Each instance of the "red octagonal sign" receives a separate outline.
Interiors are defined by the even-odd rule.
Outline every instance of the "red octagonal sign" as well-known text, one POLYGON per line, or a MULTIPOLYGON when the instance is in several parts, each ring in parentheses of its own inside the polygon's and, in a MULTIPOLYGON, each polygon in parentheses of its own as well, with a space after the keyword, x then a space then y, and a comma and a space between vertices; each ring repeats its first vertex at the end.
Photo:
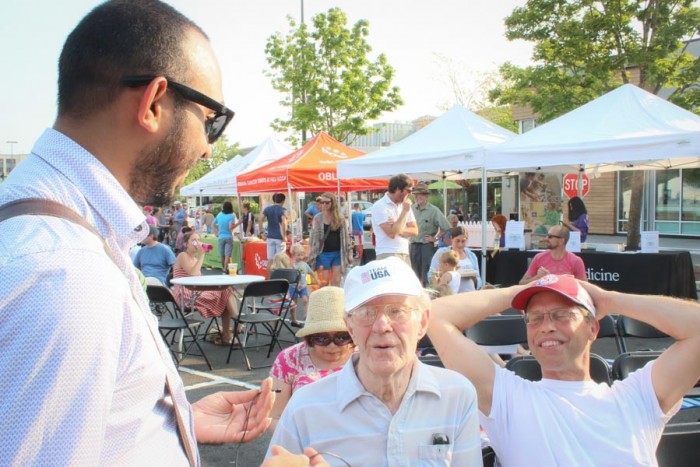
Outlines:
MULTIPOLYGON (((565 174, 563 181, 563 189, 566 195, 570 198, 578 195, 578 174, 565 174)), ((589 191, 590 181, 589 177, 585 174, 582 174, 581 180, 582 182, 582 193, 581 197, 585 197, 589 191)))

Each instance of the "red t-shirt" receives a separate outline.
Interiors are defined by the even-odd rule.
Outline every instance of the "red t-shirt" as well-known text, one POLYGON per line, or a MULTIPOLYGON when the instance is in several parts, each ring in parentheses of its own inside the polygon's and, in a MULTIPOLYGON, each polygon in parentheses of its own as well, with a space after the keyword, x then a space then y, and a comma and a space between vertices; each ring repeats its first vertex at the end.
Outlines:
POLYGON ((539 253, 534 257, 527 270, 527 274, 532 277, 536 276, 539 267, 543 267, 548 270, 551 274, 562 275, 572 275, 578 279, 587 280, 587 278, 584 264, 581 258, 572 253, 567 251, 565 256, 559 260, 553 259, 550 250, 539 253))

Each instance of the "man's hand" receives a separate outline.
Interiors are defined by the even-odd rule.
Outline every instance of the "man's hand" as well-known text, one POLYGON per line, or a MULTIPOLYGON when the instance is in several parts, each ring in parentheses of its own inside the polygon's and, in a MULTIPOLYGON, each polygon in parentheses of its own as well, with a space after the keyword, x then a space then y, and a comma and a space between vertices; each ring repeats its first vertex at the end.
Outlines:
POLYGON ((237 392, 219 392, 203 398, 191 405, 194 415, 195 433, 198 442, 206 444, 220 444, 232 442, 248 442, 255 439, 266 430, 271 422, 269 415, 274 403, 274 394, 272 390, 272 378, 266 378, 263 382, 260 390, 255 389, 237 392))
POLYGON ((297 466, 302 467, 313 466, 324 467, 329 465, 322 456, 318 454, 316 450, 308 447, 304 449, 304 454, 295 455, 280 446, 275 445, 270 448, 272 456, 265 461, 260 467, 295 467, 297 466))
POLYGON ((603 289, 586 281, 579 280, 579 285, 583 287, 588 293, 590 295, 596 309, 596 319, 600 320, 610 313, 616 313, 620 310, 611 310, 610 308, 608 296, 610 292, 603 289))

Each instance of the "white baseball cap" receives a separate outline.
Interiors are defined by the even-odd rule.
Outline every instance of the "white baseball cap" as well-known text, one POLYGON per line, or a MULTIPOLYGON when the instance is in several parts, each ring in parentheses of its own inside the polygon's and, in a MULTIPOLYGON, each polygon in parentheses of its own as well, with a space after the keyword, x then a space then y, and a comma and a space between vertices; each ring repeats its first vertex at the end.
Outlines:
POLYGON ((352 268, 344 281, 345 303, 345 314, 353 309, 374 298, 385 295, 399 295, 420 297, 424 292, 420 282, 411 268, 404 262, 396 257, 390 257, 385 259, 373 261, 359 267, 352 268))

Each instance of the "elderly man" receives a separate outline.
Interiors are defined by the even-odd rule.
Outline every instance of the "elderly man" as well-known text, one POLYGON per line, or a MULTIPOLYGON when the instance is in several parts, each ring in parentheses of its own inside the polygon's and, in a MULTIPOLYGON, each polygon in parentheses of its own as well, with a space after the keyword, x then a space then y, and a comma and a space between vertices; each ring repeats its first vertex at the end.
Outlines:
POLYGON ((270 424, 269 414, 274 398, 269 380, 261 391, 216 393, 190 405, 178 373, 158 330, 128 250, 150 232, 139 205, 168 205, 191 167, 211 154, 210 144, 217 140, 234 114, 224 106, 218 61, 205 34, 195 24, 168 5, 154 0, 121 0, 102 3, 81 20, 65 41, 59 61, 57 121, 38 140, 29 155, 0 187, 0 204, 3 238, 0 248, 0 330, 4 351, 0 361, 0 412, 10 429, 3 430, 0 465, 199 465, 197 443, 222 443, 254 438, 270 424), (41 200, 32 205, 15 202, 30 198, 41 200), (58 216, 37 214, 51 208, 58 216))
POLYGON ((481 422, 502 465, 507 466, 531 465, 546 466, 584 465, 656 465, 655 452, 665 424, 678 409, 683 396, 700 376, 700 304, 672 298, 625 294, 604 290, 569 276, 548 275, 527 286, 517 286, 446 297, 434 301, 429 330, 429 335, 445 365, 467 376, 477 389, 481 422), (589 372, 590 348, 599 330, 599 320, 611 313, 617 313, 648 323, 677 340, 658 359, 611 387, 593 382, 589 372), (462 330, 511 306, 524 311, 529 347, 541 367, 544 380, 531 383, 496 365, 482 350, 462 335, 462 330))
POLYGON ((420 183, 414 187, 413 192, 416 202, 412 208, 418 229, 418 234, 411 239, 410 248, 410 259, 412 267, 418 278, 425 285, 429 284, 427 277, 427 273, 430 267, 431 260, 436 250, 435 244, 451 227, 447 219, 441 211, 436 207, 428 202, 428 197, 430 193, 427 185, 420 183))
POLYGON ((413 189, 413 181, 408 175, 401 174, 391 177, 389 181, 388 192, 372 206, 371 213, 372 228, 375 235, 375 250, 377 259, 383 259, 391 256, 395 256, 401 259, 410 266, 409 249, 409 238, 415 236, 418 232, 409 197, 413 189))
POLYGON ((329 452, 343 459, 347 465, 399 466, 414 465, 481 465, 481 451, 474 390, 468 380, 452 372, 420 363, 416 356, 417 342, 425 333, 431 305, 411 268, 397 258, 389 258, 351 269, 345 282, 345 319, 348 330, 359 350, 341 371, 302 388, 293 395, 281 418, 271 442, 295 453, 302 453, 303 447, 311 447, 322 453, 329 452))
POLYGON ((549 274, 561 275, 566 274, 571 275, 581 280, 587 280, 585 267, 582 259, 574 254, 566 250, 566 245, 569 238, 569 230, 563 226, 555 226, 550 228, 547 237, 547 242, 548 250, 537 254, 532 260, 526 272, 520 282, 523 285, 539 279, 549 274))

